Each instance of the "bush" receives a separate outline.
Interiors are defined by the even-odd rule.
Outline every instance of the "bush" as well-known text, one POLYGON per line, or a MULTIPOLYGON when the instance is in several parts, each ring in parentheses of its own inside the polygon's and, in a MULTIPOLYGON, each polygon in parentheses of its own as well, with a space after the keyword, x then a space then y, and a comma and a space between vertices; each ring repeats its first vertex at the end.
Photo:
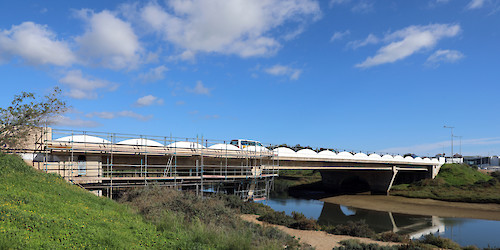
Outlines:
POLYGON ((304 214, 300 213, 294 211, 293 213, 292 211, 292 216, 295 221, 291 226, 293 228, 304 230, 319 230, 320 228, 316 220, 312 219, 308 219, 304 214))
POLYGON ((374 250, 396 250, 399 248, 395 246, 381 246, 377 244, 368 244, 362 243, 358 240, 351 239, 349 240, 345 240, 338 242, 343 245, 342 246, 333 248, 335 250, 363 250, 367 249, 374 250))
POLYGON ((122 197, 120 201, 130 205, 139 211, 146 219, 150 221, 162 232, 178 232, 184 236, 174 243, 170 248, 185 249, 203 249, 207 248, 226 249, 248 249, 259 248, 266 249, 270 248, 277 249, 285 246, 296 248, 300 245, 297 240, 276 229, 263 227, 259 225, 242 221, 238 216, 239 209, 249 209, 255 211, 261 208, 260 204, 243 202, 237 197, 226 195, 215 195, 211 197, 201 198, 190 192, 182 192, 167 188, 153 187, 147 187, 126 192, 122 197))
POLYGON ((329 233, 334 234, 347 235, 359 237, 363 237, 370 238, 375 236, 375 233, 364 220, 361 220, 356 222, 350 221, 349 220, 346 224, 342 224, 334 226, 328 226, 324 227, 324 231, 326 231, 329 233))
POLYGON ((425 235, 423 239, 419 240, 417 240, 417 242, 426 244, 430 244, 436 246, 440 248, 449 249, 461 249, 460 245, 458 243, 454 242, 450 239, 446 238, 443 238, 439 236, 436 236, 432 234, 427 234, 429 235, 425 235))
POLYGON ((271 211, 273 212, 268 212, 262 215, 258 218, 258 220, 270 223, 271 224, 282 225, 288 227, 290 227, 296 221, 290 216, 286 215, 286 214, 287 213, 283 212, 271 211))
POLYGON ((409 240, 409 239, 408 235, 401 235, 390 231, 388 232, 384 232, 376 235, 373 239, 378 241, 391 242, 408 242, 409 240))

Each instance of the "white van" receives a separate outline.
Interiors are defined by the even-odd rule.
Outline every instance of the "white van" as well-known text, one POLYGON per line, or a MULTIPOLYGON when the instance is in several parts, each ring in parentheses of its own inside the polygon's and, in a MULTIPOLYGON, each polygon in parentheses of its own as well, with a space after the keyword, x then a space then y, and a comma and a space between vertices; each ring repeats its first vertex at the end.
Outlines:
POLYGON ((258 141, 242 139, 238 139, 236 140, 232 140, 230 144, 236 146, 241 149, 244 149, 249 146, 262 147, 264 146, 258 141))

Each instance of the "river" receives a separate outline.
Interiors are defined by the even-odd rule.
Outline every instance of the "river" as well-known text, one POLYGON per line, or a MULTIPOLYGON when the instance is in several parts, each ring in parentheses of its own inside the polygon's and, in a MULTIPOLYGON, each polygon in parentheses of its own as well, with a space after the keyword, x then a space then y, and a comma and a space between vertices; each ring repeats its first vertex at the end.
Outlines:
POLYGON ((412 215, 399 213, 385 212, 349 207, 337 204, 311 199, 303 199, 291 197, 272 197, 267 200, 261 202, 268 205, 277 211, 284 211, 290 215, 292 211, 300 212, 310 218, 317 219, 320 224, 330 224, 335 225, 353 221, 364 220, 376 233, 387 231, 391 231, 403 234, 408 234, 412 239, 417 239, 428 233, 432 233, 439 236, 449 238, 463 246, 474 245, 481 248, 490 247, 500 247, 500 221, 463 218, 451 218, 434 216, 412 215))

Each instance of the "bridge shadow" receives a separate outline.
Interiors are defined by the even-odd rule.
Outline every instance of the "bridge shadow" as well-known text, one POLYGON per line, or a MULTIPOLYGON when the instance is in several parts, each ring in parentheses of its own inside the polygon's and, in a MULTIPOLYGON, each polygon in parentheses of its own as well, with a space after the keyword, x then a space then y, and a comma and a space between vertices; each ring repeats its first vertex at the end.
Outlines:
MULTIPOLYGON (((365 184, 361 184, 355 180, 352 182, 346 182, 345 187, 340 190, 334 191, 328 189, 324 187, 322 181, 306 184, 299 185, 288 188, 288 192, 274 193, 274 196, 278 196, 283 197, 290 196, 295 198, 310 199, 314 199, 319 200, 325 198, 349 194, 371 194, 369 186, 365 181, 365 184)), ((273 195, 273 191, 271 191, 271 195, 273 195)))

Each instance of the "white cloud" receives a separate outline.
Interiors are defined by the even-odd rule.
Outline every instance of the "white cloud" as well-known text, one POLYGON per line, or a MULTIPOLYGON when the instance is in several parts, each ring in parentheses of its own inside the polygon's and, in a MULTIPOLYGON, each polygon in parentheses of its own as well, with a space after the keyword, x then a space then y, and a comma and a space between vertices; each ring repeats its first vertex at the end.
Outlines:
MULTIPOLYGON (((380 152, 384 152, 404 154, 407 153, 414 153, 418 155, 426 155, 430 154, 441 153, 444 146, 446 150, 450 150, 449 149, 451 143, 448 139, 448 141, 443 141, 431 143, 421 144, 411 146, 399 147, 388 148, 377 151, 380 152)), ((485 138, 473 139, 462 140, 462 147, 473 146, 492 145, 496 145, 500 144, 500 137, 493 137, 489 138, 485 138)), ((454 146, 457 147, 457 142, 455 142, 454 146)), ((455 151, 454 153, 459 153, 455 151)))
POLYGON ((330 42, 334 42, 335 41, 340 40, 346 36, 348 36, 350 33, 350 31, 348 30, 341 32, 335 32, 332 36, 330 40, 330 42))
POLYGON ((53 117, 51 122, 55 125, 57 126, 78 127, 96 127, 101 126, 101 124, 97 122, 88 120, 84 120, 79 118, 72 118, 65 116, 59 115, 54 117, 53 117))
POLYGON ((301 69, 291 68, 291 67, 278 64, 274 65, 274 66, 264 69, 265 72, 269 74, 278 76, 283 75, 288 76, 290 80, 298 80, 302 71, 301 69))
POLYGON ((130 24, 120 19, 110 12, 106 10, 99 13, 95 13, 89 10, 82 10, 77 13, 87 22, 87 28, 85 33, 81 36, 75 38, 76 42, 80 45, 81 52, 81 56, 86 58, 92 62, 105 67, 117 69, 122 68, 134 68, 139 62, 142 49, 137 37, 134 32, 130 24))
MULTIPOLYGON (((374 2, 373 2, 366 0, 358 0, 360 1, 355 1, 355 2, 351 8, 352 13, 353 12, 362 13, 366 13, 370 12, 374 10, 374 2)), ((347 4, 353 2, 352 0, 330 0, 329 5, 330 8, 335 6, 336 5, 342 5, 347 4)))
POLYGON ((132 111, 126 110, 122 111, 114 112, 102 111, 104 112, 94 112, 86 114, 86 117, 93 118, 93 117, 97 117, 103 119, 113 119, 121 117, 126 117, 144 121, 150 120, 154 116, 152 115, 142 115, 132 111))
POLYGON ((186 88, 186 91, 192 93, 202 95, 210 95, 211 90, 203 85, 202 81, 197 81, 195 87, 193 88, 186 88))
POLYGON ((139 19, 160 35, 167 41, 174 44, 183 51, 179 57, 190 59, 198 52, 230 54, 235 54, 242 57, 265 56, 275 53, 282 45, 270 33, 275 28, 291 22, 299 23, 299 29, 295 29, 286 37, 291 38, 296 33, 300 33, 300 27, 310 19, 315 20, 322 16, 318 2, 313 0, 288 0, 284 1, 276 0, 263 1, 243 0, 234 0, 230 1, 222 0, 207 1, 201 0, 194 0, 180 1, 172 0, 168 2, 165 8, 156 3, 150 3, 138 10, 139 19), (185 50, 189 53, 184 54, 185 50))
POLYGON ((433 25, 421 26, 410 26, 406 28, 389 34, 385 36, 384 40, 389 43, 378 50, 375 56, 369 57, 364 61, 354 66, 361 68, 365 68, 387 63, 391 63, 405 58, 415 53, 425 49, 429 49, 435 46, 440 39, 447 37, 453 37, 459 34, 460 30, 461 30, 459 25, 444 24, 431 24, 433 25))
POLYGON ((484 0, 471 0, 467 6, 467 9, 471 9, 470 10, 474 9, 478 9, 484 6, 484 5, 486 1, 484 0))
POLYGON ((433 65, 437 65, 441 62, 452 63, 454 63, 462 59, 465 56, 460 51, 452 50, 438 50, 430 56, 428 58, 426 63, 433 65))
POLYGON ((335 6, 333 5, 338 5, 345 4, 351 2, 351 0, 330 0, 329 5, 331 7, 335 6))
POLYGON ((0 30, 0 61, 6 61, 16 56, 21 58, 27 63, 33 65, 53 64, 59 66, 68 66, 75 62, 76 58, 70 48, 69 44, 65 41, 57 40, 56 35, 45 26, 31 22, 24 22, 19 25, 13 25, 10 30, 0 30))
POLYGON ((157 97, 152 95, 147 95, 137 99, 139 100, 137 100, 135 103, 136 106, 142 107, 154 105, 161 105, 164 103, 163 99, 157 97))
POLYGON ((157 67, 156 67, 149 70, 148 72, 140 74, 138 78, 142 80, 144 82, 153 82, 161 80, 165 78, 166 77, 164 75, 167 70, 168 72, 168 68, 162 65, 157 67))
POLYGON ((92 99, 97 98, 97 94, 95 91, 96 89, 105 88, 110 91, 112 91, 116 89, 118 85, 114 83, 107 81, 88 77, 82 74, 81 70, 72 70, 67 72, 65 76, 58 81, 71 89, 65 94, 71 97, 77 99, 92 99))
POLYGON ((352 49, 356 49, 362 47, 372 44, 376 44, 380 41, 375 35, 371 34, 370 34, 363 40, 357 40, 349 42, 346 46, 352 48, 352 49))
POLYGON ((365 13, 371 12, 374 11, 374 2, 362 1, 360 1, 360 2, 353 6, 351 9, 352 12, 365 13))
POLYGON ((219 118, 221 117, 218 115, 207 115, 203 116, 203 119, 208 120, 220 119, 219 118))

